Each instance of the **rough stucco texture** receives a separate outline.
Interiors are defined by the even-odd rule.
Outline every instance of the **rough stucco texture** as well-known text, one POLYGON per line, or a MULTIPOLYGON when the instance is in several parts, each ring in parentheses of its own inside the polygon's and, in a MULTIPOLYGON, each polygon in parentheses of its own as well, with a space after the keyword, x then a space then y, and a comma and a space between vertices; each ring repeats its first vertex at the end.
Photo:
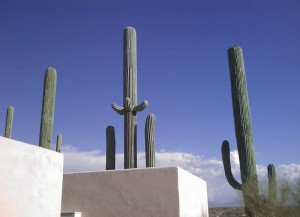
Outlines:
POLYGON ((42 148, 10 139, 5 138, 0 136, 0 157, 1 161, 0 168, 0 217, 59 217, 61 208, 62 181, 63 175, 63 155, 47 149, 42 148))
POLYGON ((73 212, 77 211, 82 213, 82 217, 208 217, 207 194, 206 182, 199 178, 177 167, 159 168, 133 169, 109 171, 80 173, 64 174, 62 202, 62 213, 73 212))

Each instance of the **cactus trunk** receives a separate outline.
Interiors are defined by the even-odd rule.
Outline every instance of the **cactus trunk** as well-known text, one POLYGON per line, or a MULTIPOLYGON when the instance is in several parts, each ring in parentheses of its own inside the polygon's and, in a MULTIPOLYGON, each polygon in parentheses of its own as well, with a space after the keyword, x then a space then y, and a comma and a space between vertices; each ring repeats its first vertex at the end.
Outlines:
POLYGON ((276 206, 277 189, 277 179, 275 167, 273 164, 269 164, 271 165, 268 165, 268 181, 269 187, 268 196, 270 204, 271 204, 271 208, 274 209, 275 204, 276 206))
POLYGON ((118 106, 115 104, 112 105, 113 109, 119 114, 124 115, 124 167, 125 169, 137 167, 137 129, 136 118, 137 112, 144 110, 147 106, 148 102, 144 100, 140 105, 137 105, 137 66, 136 43, 136 33, 135 29, 131 27, 127 27, 124 31, 124 36, 123 71, 123 107, 118 106))
POLYGON ((13 120, 14 108, 11 106, 9 106, 7 110, 6 120, 6 124, 5 128, 4 137, 9 138, 13 137, 12 136, 12 128, 13 120))
POLYGON ((60 153, 61 152, 62 142, 62 136, 60 133, 57 137, 56 146, 56 152, 60 153))
POLYGON ((235 128, 236 137, 239 156, 242 185, 237 182, 232 180, 233 176, 227 173, 231 170, 228 166, 229 154, 229 144, 225 142, 222 146, 223 157, 225 173, 229 183, 236 189, 237 189, 241 186, 243 193, 246 214, 251 217, 255 215, 255 211, 251 208, 251 200, 258 197, 258 184, 256 168, 256 162, 254 152, 252 132, 250 112, 246 80, 242 50, 239 46, 234 46, 228 50, 228 56, 230 73, 232 98, 233 109, 235 128), (251 186, 251 197, 247 192, 249 190, 244 188, 251 186), (225 152, 228 148, 228 153, 225 152))
POLYGON ((108 126, 106 129, 106 170, 114 170, 115 168, 115 145, 116 147, 115 140, 115 131, 113 126, 108 126))
POLYGON ((153 114, 149 114, 147 117, 145 127, 145 140, 146 158, 146 167, 155 167, 155 148, 154 135, 155 117, 153 114))
POLYGON ((42 109, 41 122, 40 129, 39 146, 44 148, 51 149, 52 133, 53 127, 54 113, 55 105, 56 83, 57 78, 56 71, 54 68, 49 67, 46 72, 44 82, 43 102, 42 109))

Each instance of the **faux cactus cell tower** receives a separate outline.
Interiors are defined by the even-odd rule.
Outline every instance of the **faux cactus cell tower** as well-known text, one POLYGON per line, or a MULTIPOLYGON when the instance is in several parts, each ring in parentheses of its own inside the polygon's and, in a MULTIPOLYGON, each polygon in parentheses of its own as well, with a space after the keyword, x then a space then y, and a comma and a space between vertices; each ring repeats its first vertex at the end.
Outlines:
POLYGON ((11 106, 9 106, 7 110, 6 120, 6 124, 5 128, 4 137, 9 138, 11 138, 12 134, 12 128, 13 120, 14 108, 11 106))
POLYGON ((225 173, 227 179, 229 183, 234 189, 243 191, 243 195, 246 214, 251 217, 255 215, 255 211, 250 209, 250 198, 245 192, 243 188, 250 185, 252 186, 252 193, 258 196, 258 184, 256 168, 256 161, 254 151, 251 122, 246 80, 242 49, 238 46, 234 46, 228 50, 228 56, 230 72, 231 84, 232 99, 234 118, 236 138, 239 156, 241 177, 242 184, 238 183, 234 178, 231 171, 229 143, 225 140, 222 145, 222 154, 225 173))
POLYGON ((145 130, 145 143, 146 163, 146 167, 155 167, 155 149, 154 134, 155 118, 154 114, 149 114, 146 119, 145 130))
POLYGON ((115 168, 115 145, 116 147, 115 138, 115 131, 113 126, 108 126, 106 129, 106 170, 114 170, 115 168))
POLYGON ((44 148, 51 149, 52 134, 54 115, 55 104, 56 86, 56 82, 57 78, 56 71, 54 68, 49 67, 46 71, 45 77, 44 80, 44 85, 43 100, 42 111, 40 129, 39 146, 44 148))
POLYGON ((136 124, 137 112, 142 111, 147 107, 148 103, 145 99, 140 105, 137 105, 137 63, 136 40, 136 32, 134 28, 130 27, 126 27, 124 30, 124 40, 123 63, 123 107, 119 106, 115 104, 112 104, 112 108, 119 114, 124 116, 124 167, 125 169, 137 167, 137 126, 136 124))

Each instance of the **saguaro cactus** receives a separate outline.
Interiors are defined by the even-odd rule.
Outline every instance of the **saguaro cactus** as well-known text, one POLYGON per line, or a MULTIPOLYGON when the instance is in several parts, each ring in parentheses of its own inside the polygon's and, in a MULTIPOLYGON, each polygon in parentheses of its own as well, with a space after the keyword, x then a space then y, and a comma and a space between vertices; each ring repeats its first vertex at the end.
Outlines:
POLYGON ((9 138, 11 138, 12 134, 12 128, 13 120, 14 108, 11 106, 9 106, 7 110, 6 120, 6 124, 5 128, 4 137, 9 138))
POLYGON ((60 152, 59 153, 61 152, 62 142, 62 136, 60 133, 57 137, 56 146, 56 152, 60 152))
POLYGON ((56 82, 57 78, 56 71, 54 68, 49 67, 46 71, 44 82, 43 102, 42 109, 41 122, 40 129, 39 146, 44 148, 51 149, 52 134, 54 115, 55 104, 56 86, 56 82))
POLYGON ((146 167, 155 167, 155 150, 154 133, 155 119, 155 115, 153 114, 149 114, 146 119, 145 130, 145 140, 146 158, 146 167))
POLYGON ((242 184, 238 183, 234 178, 231 172, 229 142, 225 140, 222 145, 222 154, 225 173, 227 180, 232 187, 237 190, 243 190, 243 195, 246 215, 255 216, 255 210, 251 209, 250 203, 252 199, 258 196, 258 184, 256 168, 256 162, 254 152, 252 132, 250 113, 250 109, 249 105, 245 71, 242 50, 239 46, 234 46, 228 50, 228 56, 230 72, 231 84, 232 100, 234 117, 235 129, 238 151, 239 155, 241 176, 242 184), (247 194, 246 186, 251 186, 251 196, 247 194))
POLYGON ((137 66, 136 43, 136 32, 134 28, 130 27, 126 27, 124 30, 124 36, 123 71, 123 107, 117 106, 116 104, 112 104, 112 108, 119 114, 124 116, 124 168, 137 168, 137 126, 136 124, 137 112, 144 110, 147 107, 148 103, 145 99, 140 105, 137 105, 137 66))
POLYGON ((113 126, 108 126, 106 129, 106 170, 114 170, 115 168, 115 153, 116 155, 115 149, 116 145, 115 138, 115 131, 113 126))

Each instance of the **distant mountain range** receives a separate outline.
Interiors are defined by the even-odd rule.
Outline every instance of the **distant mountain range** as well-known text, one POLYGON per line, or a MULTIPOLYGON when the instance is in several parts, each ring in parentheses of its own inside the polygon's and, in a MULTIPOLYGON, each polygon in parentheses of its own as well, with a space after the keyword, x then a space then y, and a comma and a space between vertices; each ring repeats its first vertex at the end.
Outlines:
POLYGON ((240 207, 243 205, 237 201, 229 202, 224 202, 212 201, 208 201, 208 206, 209 208, 222 207, 240 207))

